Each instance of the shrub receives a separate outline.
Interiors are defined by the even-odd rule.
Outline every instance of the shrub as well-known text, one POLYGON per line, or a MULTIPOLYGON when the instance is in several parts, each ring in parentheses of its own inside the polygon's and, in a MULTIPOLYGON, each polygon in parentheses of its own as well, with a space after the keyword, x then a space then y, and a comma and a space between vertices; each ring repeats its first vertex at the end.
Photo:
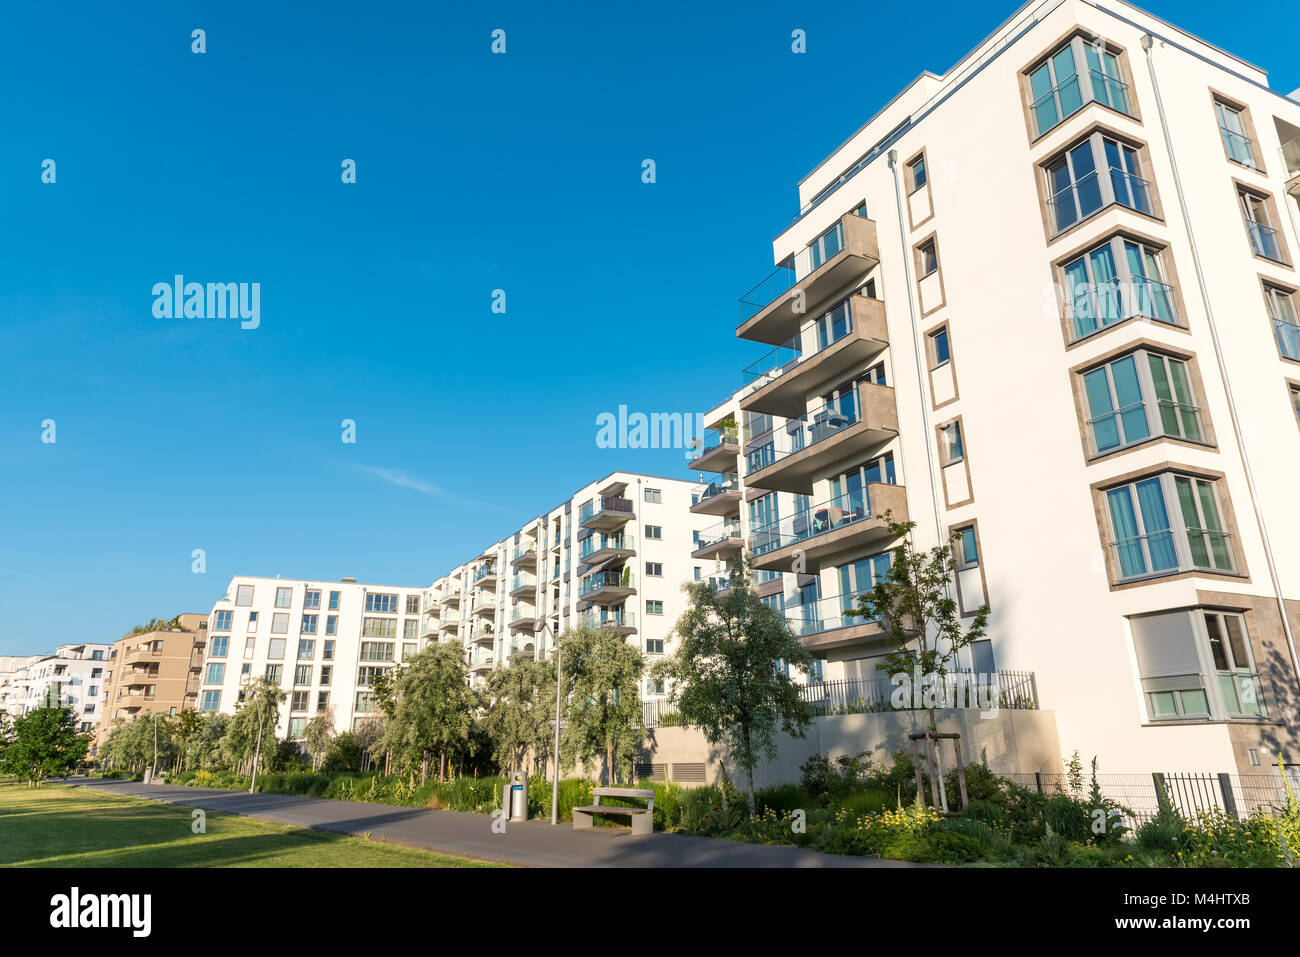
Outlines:
POLYGON ((756 808, 759 813, 769 810, 779 813, 797 810, 806 810, 815 803, 811 795, 798 785, 786 784, 756 790, 755 798, 756 808))
POLYGON ((1068 841, 1082 843, 1088 841, 1091 836, 1091 819, 1088 808, 1082 803, 1066 795, 1059 794, 1048 798, 1043 807, 1043 819, 1045 824, 1068 841))

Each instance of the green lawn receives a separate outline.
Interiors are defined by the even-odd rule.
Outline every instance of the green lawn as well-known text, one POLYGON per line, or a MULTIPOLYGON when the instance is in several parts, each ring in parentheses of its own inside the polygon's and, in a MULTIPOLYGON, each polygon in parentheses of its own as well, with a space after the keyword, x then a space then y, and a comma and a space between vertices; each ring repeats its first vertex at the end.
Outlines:
POLYGON ((501 865, 208 811, 205 834, 191 833, 192 809, 88 790, 48 784, 37 790, 19 784, 0 784, 0 867, 473 867, 501 865))

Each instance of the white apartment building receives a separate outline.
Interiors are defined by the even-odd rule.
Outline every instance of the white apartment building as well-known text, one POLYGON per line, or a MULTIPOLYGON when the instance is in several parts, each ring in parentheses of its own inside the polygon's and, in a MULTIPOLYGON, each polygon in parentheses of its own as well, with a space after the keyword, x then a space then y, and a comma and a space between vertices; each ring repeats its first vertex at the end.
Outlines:
POLYGON ((248 682, 264 678, 285 689, 287 697, 276 734, 300 740, 310 718, 331 708, 337 731, 347 731, 374 712, 374 700, 366 688, 373 677, 419 649, 422 588, 358 583, 349 577, 335 582, 235 576, 223 598, 216 602, 208 619, 207 645, 199 687, 199 709, 233 714, 248 682))
MULTIPOLYGON (((705 574, 707 563, 690 558, 699 525, 690 514, 692 482, 618 470, 577 490, 572 496, 436 580, 425 592, 423 638, 460 641, 466 648, 473 681, 513 660, 547 656, 559 634, 584 622, 623 636, 642 650, 649 661, 672 651, 674 625, 687 606, 682 583, 705 574)), ((661 697, 665 690, 645 678, 642 696, 651 702, 661 697)))
POLYGON ((86 733, 93 731, 102 716, 103 688, 111 645, 104 643, 80 643, 59 645, 53 655, 0 659, 0 707, 14 719, 42 707, 66 707, 71 709, 79 731, 86 733))
POLYGON ((891 546, 883 515, 916 521, 915 544, 925 548, 958 534, 955 597, 967 617, 985 602, 991 607, 989 635, 963 666, 1034 674, 1041 706, 1056 712, 1063 754, 1076 748, 1108 769, 1257 770, 1277 753, 1300 763, 1296 634, 1300 629, 1300 318, 1300 227, 1300 102, 1269 89, 1266 72, 1121 0, 1043 0, 1028 4, 944 75, 924 72, 799 182, 799 216, 772 241, 776 271, 741 298, 738 335, 772 349, 743 372, 741 391, 706 417, 715 432, 691 467, 709 479, 693 509, 724 521, 695 554, 721 561, 745 545, 770 577, 756 586, 781 607, 823 663, 814 678, 870 678, 886 648, 881 627, 841 614, 888 566, 891 546))

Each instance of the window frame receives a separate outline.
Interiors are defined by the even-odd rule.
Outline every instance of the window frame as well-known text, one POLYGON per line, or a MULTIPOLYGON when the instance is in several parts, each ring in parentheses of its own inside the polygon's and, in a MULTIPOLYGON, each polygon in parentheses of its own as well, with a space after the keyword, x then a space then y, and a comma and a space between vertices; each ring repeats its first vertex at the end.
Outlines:
POLYGON ((1114 206, 1119 206, 1144 217, 1163 222, 1163 213, 1154 183, 1147 173, 1151 165, 1146 144, 1106 127, 1097 126, 1073 140, 1065 147, 1039 162, 1039 183, 1043 193, 1045 220, 1049 241, 1054 241, 1114 206), (1123 177, 1127 196, 1134 197, 1133 179, 1143 183, 1147 209, 1121 200, 1115 184, 1116 172, 1123 177), (1085 213, 1080 198, 1080 184, 1094 178, 1099 205, 1085 213), (1057 212, 1058 204, 1068 192, 1076 216, 1063 225, 1057 212), (1076 173, 1077 154, 1086 144, 1092 164, 1091 170, 1081 176, 1076 173), (1055 171, 1063 164, 1068 176, 1068 186, 1057 189, 1055 171), (1123 168, 1113 166, 1107 145, 1116 147, 1123 168))

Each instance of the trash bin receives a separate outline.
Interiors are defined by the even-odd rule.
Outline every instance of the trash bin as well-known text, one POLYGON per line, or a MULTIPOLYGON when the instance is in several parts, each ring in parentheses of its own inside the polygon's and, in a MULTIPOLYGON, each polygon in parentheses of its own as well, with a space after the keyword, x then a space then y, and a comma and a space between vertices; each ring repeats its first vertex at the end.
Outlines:
POLYGON ((527 784, 525 776, 522 772, 516 772, 511 775, 509 783, 510 795, 509 807, 510 811, 509 821, 523 821, 528 819, 528 805, 527 784))

